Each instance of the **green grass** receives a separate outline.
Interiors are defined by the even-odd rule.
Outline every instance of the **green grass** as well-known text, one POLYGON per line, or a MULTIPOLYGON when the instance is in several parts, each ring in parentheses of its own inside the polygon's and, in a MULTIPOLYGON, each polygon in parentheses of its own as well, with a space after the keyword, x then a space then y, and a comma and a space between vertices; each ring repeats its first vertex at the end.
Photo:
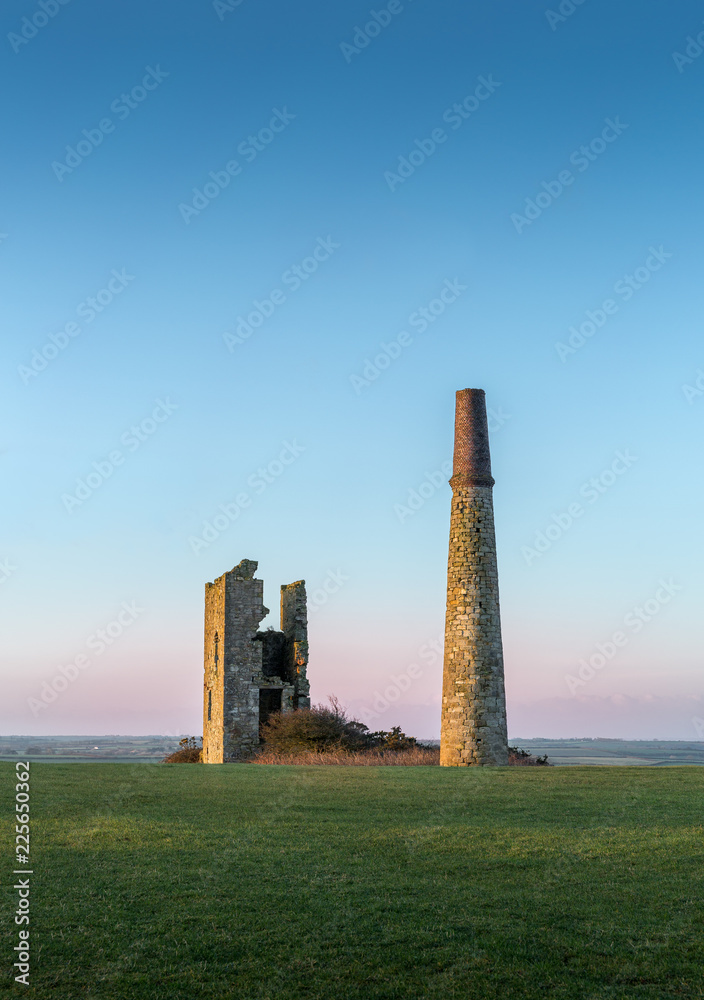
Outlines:
MULTIPOLYGON (((195 1000, 199 998, 342 1000, 478 1000, 635 998, 704 997, 704 838, 704 771, 691 767, 655 769, 573 767, 490 769, 296 767, 93 764, 32 764, 31 779, 32 831, 32 968, 30 988, 12 984, 25 997, 195 1000)), ((2 896, 4 923, 16 944, 12 915, 17 897, 6 881, 2 896)), ((5 790, 14 780, 13 766, 0 765, 5 790)), ((9 841, 4 856, 13 867, 9 841)))

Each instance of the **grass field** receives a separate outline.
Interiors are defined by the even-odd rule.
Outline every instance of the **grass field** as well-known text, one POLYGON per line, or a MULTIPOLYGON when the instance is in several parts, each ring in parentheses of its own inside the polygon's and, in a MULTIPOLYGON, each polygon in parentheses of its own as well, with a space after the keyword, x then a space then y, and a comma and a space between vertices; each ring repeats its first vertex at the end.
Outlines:
MULTIPOLYGON (((704 997, 704 771, 698 768, 520 768, 484 769, 221 766, 126 764, 33 764, 31 770, 32 846, 31 986, 11 989, 27 998, 190 1000, 202 998, 341 1000, 478 1000, 704 997)), ((16 893, 7 879, 1 899, 11 944, 5 947, 5 981, 10 991, 16 893)), ((4 789, 14 785, 14 767, 1 764, 4 789)), ((11 842, 5 833, 6 872, 14 868, 11 842)))

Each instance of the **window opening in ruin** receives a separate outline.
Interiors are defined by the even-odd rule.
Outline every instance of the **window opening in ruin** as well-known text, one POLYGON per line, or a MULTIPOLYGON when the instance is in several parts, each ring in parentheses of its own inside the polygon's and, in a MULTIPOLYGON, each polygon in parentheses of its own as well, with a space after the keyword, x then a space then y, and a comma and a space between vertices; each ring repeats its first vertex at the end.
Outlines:
POLYGON ((212 693, 209 689, 208 696, 208 713, 207 717, 209 722, 211 720, 212 702, 212 693))
POLYGON ((282 688, 261 688, 259 692, 259 723, 260 727, 264 724, 272 713, 277 711, 281 711, 282 705, 282 688))
POLYGON ((215 671, 217 674, 218 668, 218 651, 219 637, 216 631, 214 638, 214 659, 215 671))

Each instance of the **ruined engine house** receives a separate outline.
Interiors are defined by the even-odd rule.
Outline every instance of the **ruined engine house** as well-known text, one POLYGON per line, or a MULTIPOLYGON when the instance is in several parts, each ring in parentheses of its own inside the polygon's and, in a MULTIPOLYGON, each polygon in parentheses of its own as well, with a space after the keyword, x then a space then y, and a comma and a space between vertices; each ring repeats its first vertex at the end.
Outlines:
POLYGON ((213 582, 206 584, 205 597, 203 763, 218 763, 242 758, 259 744, 259 729, 271 713, 310 706, 309 687, 306 674, 308 652, 305 580, 281 586, 280 630, 257 631, 268 610, 263 604, 263 581, 254 578, 258 562, 245 559, 213 582))

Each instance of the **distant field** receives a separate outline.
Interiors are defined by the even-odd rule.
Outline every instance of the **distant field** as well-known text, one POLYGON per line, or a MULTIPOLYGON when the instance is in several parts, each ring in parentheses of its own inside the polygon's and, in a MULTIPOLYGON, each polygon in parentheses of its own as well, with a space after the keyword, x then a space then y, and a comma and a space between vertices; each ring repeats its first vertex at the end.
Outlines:
POLYGON ((600 739, 596 740, 557 740, 530 739, 513 741, 538 756, 547 753, 551 762, 556 765, 588 764, 645 766, 704 765, 704 742, 688 741, 633 741, 600 739))
MULTIPOLYGON (((594 767, 485 769, 272 767, 73 763, 32 765, 32 984, 21 992, 27 998, 118 1000, 418 1000, 583 1000, 704 998, 704 838, 704 771, 694 767, 642 768, 594 767)), ((1 898, 9 928, 17 897, 6 880, 1 898)), ((12 765, 0 764, 5 789, 15 780, 12 765)))
POLYGON ((176 749, 180 737, 155 735, 138 736, 0 736, 0 760, 18 760, 63 762, 78 761, 109 762, 115 760, 157 762, 176 749))
MULTIPOLYGON (((82 761, 102 762, 123 761, 157 762, 177 748, 179 736, 145 736, 12 736, 0 737, 0 761, 17 759, 59 762, 82 761)), ((511 742, 539 756, 547 753, 551 762, 557 766, 581 764, 652 766, 665 766, 684 764, 704 765, 704 742, 668 741, 581 740, 515 739, 511 742)), ((440 741, 427 741, 438 746, 440 741)))

